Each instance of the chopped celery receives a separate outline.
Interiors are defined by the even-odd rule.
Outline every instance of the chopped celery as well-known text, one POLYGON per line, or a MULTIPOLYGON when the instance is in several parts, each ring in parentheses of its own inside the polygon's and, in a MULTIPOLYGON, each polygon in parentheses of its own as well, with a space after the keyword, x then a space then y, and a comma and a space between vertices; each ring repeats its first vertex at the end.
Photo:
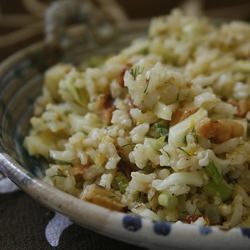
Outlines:
POLYGON ((173 104, 167 105, 161 102, 157 102, 157 103, 154 108, 154 112, 157 117, 161 119, 170 121, 174 110, 175 110, 177 105, 175 104, 173 104))
POLYGON ((195 113, 191 115, 184 120, 171 127, 169 130, 169 140, 168 138, 169 143, 175 145, 173 146, 180 147, 185 146, 185 138, 188 133, 192 131, 197 123, 203 119, 207 117, 207 111, 201 108, 195 113))
POLYGON ((87 104, 88 100, 88 96, 87 91, 83 88, 80 89, 76 87, 70 86, 68 89, 70 93, 71 93, 73 97, 76 102, 77 103, 82 106, 85 106, 87 104))
POLYGON ((164 137, 168 138, 169 129, 168 125, 164 122, 165 123, 161 122, 157 122, 159 123, 155 123, 151 126, 150 131, 150 135, 155 138, 164 137))
POLYGON ((165 141, 165 137, 162 136, 162 137, 157 138, 159 139, 145 138, 144 143, 145 145, 149 145, 151 147, 155 150, 157 151, 161 149, 166 143, 165 141))
POLYGON ((232 195, 233 190, 231 186, 225 182, 217 183, 216 183, 212 180, 208 182, 203 188, 204 193, 209 196, 213 196, 217 194, 220 196, 223 202, 227 201, 232 195))
POLYGON ((124 194, 128 185, 129 181, 126 177, 125 175, 120 172, 118 172, 116 178, 115 176, 115 181, 118 187, 119 191, 123 194, 124 194))
POLYGON ((103 65, 106 60, 107 60, 107 56, 103 56, 99 55, 101 56, 93 56, 89 58, 86 62, 87 66, 89 67, 93 67, 93 68, 103 65))
POLYGON ((205 169, 208 174, 213 180, 216 183, 220 183, 223 179, 223 177, 222 176, 213 162, 210 162, 205 168, 205 169))
POLYGON ((223 178, 223 177, 213 162, 210 162, 205 168, 205 169, 207 173, 211 178, 213 180, 210 180, 203 188, 204 193, 209 196, 215 196, 213 195, 219 194, 223 202, 229 199, 232 195, 232 188, 223 178))
POLYGON ((158 198, 158 203, 162 206, 166 208, 172 209, 176 207, 178 203, 178 199, 174 196, 170 194, 165 193, 161 193, 158 198))

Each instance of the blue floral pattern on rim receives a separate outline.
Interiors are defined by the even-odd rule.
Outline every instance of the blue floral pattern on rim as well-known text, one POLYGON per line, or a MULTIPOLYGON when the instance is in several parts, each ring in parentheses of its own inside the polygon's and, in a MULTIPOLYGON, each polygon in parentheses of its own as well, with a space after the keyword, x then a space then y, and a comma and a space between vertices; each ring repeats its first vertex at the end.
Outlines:
POLYGON ((123 227, 129 231, 135 232, 141 229, 142 227, 142 221, 140 217, 135 215, 127 215, 123 217, 123 227))
MULTIPOLYGON (((28 121, 29 113, 32 107, 31 103, 33 102, 35 97, 38 93, 42 78, 43 71, 50 65, 42 56, 51 58, 50 53, 45 53, 45 50, 40 49, 13 61, 7 70, 0 69, 0 144, 0 151, 8 153, 13 158, 17 160, 26 169, 28 173, 25 172, 26 177, 24 179, 24 170, 19 170, 21 174, 17 176, 18 184, 26 187, 29 193, 33 193, 27 186, 32 178, 31 172, 35 174, 34 167, 36 165, 41 166, 35 161, 27 161, 23 151, 19 150, 22 146, 22 138, 27 128, 24 122, 28 121)), ((130 232, 140 232, 139 239, 146 233, 152 232, 156 235, 174 237, 179 236, 181 241, 180 229, 182 225, 174 224, 162 221, 151 223, 146 223, 146 221, 138 216, 134 215, 124 215, 120 214, 116 225, 130 232)), ((249 247, 250 237, 250 228, 237 228, 230 232, 225 232, 217 230, 213 230, 213 227, 205 227, 193 226, 189 234, 195 236, 201 241, 206 240, 206 235, 215 235, 219 232, 219 238, 227 237, 229 239, 237 231, 236 237, 240 240, 232 243, 239 243, 243 246, 249 247), (200 234, 205 237, 197 237, 200 234)), ((61 195, 51 202, 61 210, 63 210, 60 202, 63 200, 61 195)), ((8 175, 12 177, 16 176, 18 166, 8 170, 8 175)), ((79 57, 74 54, 69 54, 66 60, 72 61, 76 58, 78 58, 83 54, 79 53, 79 57)), ((73 210, 69 206, 66 210, 64 206, 65 211, 79 211, 73 210)), ((186 229, 189 225, 185 225, 186 229)), ((112 216, 112 222, 114 217, 112 216)), ((243 249, 239 247, 238 249, 243 249)))
POLYGON ((203 235, 207 235, 211 233, 212 233, 212 228, 210 227, 205 226, 201 226, 199 229, 199 232, 203 235))
POLYGON ((241 228, 242 235, 249 238, 250 240, 250 228, 241 228))
POLYGON ((155 222, 154 225, 154 232, 159 235, 166 236, 170 234, 171 230, 171 224, 163 221, 157 221, 159 222, 155 222))

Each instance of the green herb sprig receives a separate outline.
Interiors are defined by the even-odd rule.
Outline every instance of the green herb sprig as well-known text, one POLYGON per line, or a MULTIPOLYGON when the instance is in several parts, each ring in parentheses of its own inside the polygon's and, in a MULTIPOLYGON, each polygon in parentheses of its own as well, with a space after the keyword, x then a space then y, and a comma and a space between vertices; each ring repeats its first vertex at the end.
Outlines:
POLYGON ((223 202, 224 202, 231 198, 233 191, 233 190, 232 186, 227 183, 224 179, 222 175, 218 170, 218 169, 213 162, 210 162, 205 168, 205 170, 207 174, 211 179, 203 188, 204 193, 209 196, 213 196, 217 194, 219 195, 223 202))
POLYGON ((147 92, 149 84, 149 80, 146 80, 146 86, 144 90, 144 94, 147 92))
POLYGON ((122 146, 122 148, 124 148, 128 146, 135 146, 137 144, 133 143, 129 143, 122 146))
POLYGON ((136 80, 138 76, 139 75, 143 73, 144 69, 145 68, 138 66, 133 67, 130 71, 131 77, 132 75, 133 80, 136 80))
POLYGON ((189 156, 191 156, 191 154, 189 153, 181 147, 178 147, 178 149, 184 153, 189 156))
POLYGON ((167 143, 169 131, 168 123, 167 125, 165 122, 158 122, 156 123, 155 123, 151 126, 150 131, 150 135, 155 138, 164 137, 165 137, 165 140, 167 143))

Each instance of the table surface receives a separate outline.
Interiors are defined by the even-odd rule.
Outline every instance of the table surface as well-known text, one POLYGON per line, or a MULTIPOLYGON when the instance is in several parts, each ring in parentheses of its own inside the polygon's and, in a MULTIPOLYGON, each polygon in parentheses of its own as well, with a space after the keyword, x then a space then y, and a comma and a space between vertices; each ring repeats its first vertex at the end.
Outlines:
MULTIPOLYGON (((92 249, 101 250, 122 250, 133 249, 138 250, 142 249, 99 235, 88 230, 73 224, 62 232, 58 246, 54 248, 50 245, 55 245, 55 241, 59 239, 60 233, 58 236, 46 237, 45 231, 53 221, 51 220, 55 217, 54 213, 43 207, 21 191, 10 194, 4 194, 0 195, 0 250, 42 250, 53 249, 64 250, 62 249, 73 250, 94 250, 92 249)), ((54 228, 54 234, 57 234, 57 230, 54 228)))
MULTIPOLYGON (((37 250, 56 249, 60 250, 65 249, 79 249, 90 250, 94 249, 101 250, 112 250, 141 249, 97 234, 69 222, 66 218, 52 212, 42 206, 21 191, 1 194, 1 182, 4 181, 0 179, 0 250, 26 250, 33 249, 37 250)), ((20 0, 0 1, 0 61, 16 51, 34 42, 43 38, 42 25, 37 31, 33 32, 31 23, 42 23, 42 13, 39 12, 39 8, 43 9, 50 0, 34 1, 37 5, 29 6, 30 1, 20 0), (19 34, 22 29, 31 30, 31 35, 26 37, 19 34)), ((149 17, 155 15, 163 14, 169 11, 173 7, 180 3, 181 1, 152 0, 148 1, 140 0, 118 0, 125 8, 131 18, 149 17)), ((215 16, 220 16, 234 18, 250 19, 249 7, 249 0, 232 0, 214 1, 205 1, 206 13, 215 16)))

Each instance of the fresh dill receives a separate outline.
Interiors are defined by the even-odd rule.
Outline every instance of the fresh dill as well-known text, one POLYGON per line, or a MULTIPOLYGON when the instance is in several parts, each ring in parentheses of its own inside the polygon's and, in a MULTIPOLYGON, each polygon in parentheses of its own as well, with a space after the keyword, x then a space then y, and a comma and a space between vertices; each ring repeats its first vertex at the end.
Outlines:
POLYGON ((163 147, 162 150, 170 159, 170 154, 166 151, 165 151, 163 147))
POLYGON ((138 76, 138 75, 142 74, 142 73, 144 70, 144 68, 139 66, 135 66, 137 67, 133 67, 130 71, 131 77, 132 75, 133 80, 136 80, 138 76))
POLYGON ((179 91, 176 98, 176 102, 178 102, 180 98, 180 94, 179 91))
POLYGON ((124 148, 128 146, 135 146, 137 144, 130 143, 128 144, 126 144, 121 147, 124 148))
POLYGON ((148 89, 149 84, 149 80, 146 81, 146 86, 144 90, 144 93, 146 93, 148 89))
POLYGON ((181 147, 178 147, 178 149, 184 153, 189 156, 191 156, 191 154, 190 154, 185 150, 181 147))
POLYGON ((168 124, 167 124, 164 122, 158 122, 156 123, 155 123, 151 126, 150 131, 150 135, 154 137, 154 138, 158 138, 164 136, 165 138, 166 143, 168 140, 169 129, 168 124))
POLYGON ((191 133, 193 136, 196 143, 198 142, 198 137, 196 133, 194 126, 191 132, 191 133))

